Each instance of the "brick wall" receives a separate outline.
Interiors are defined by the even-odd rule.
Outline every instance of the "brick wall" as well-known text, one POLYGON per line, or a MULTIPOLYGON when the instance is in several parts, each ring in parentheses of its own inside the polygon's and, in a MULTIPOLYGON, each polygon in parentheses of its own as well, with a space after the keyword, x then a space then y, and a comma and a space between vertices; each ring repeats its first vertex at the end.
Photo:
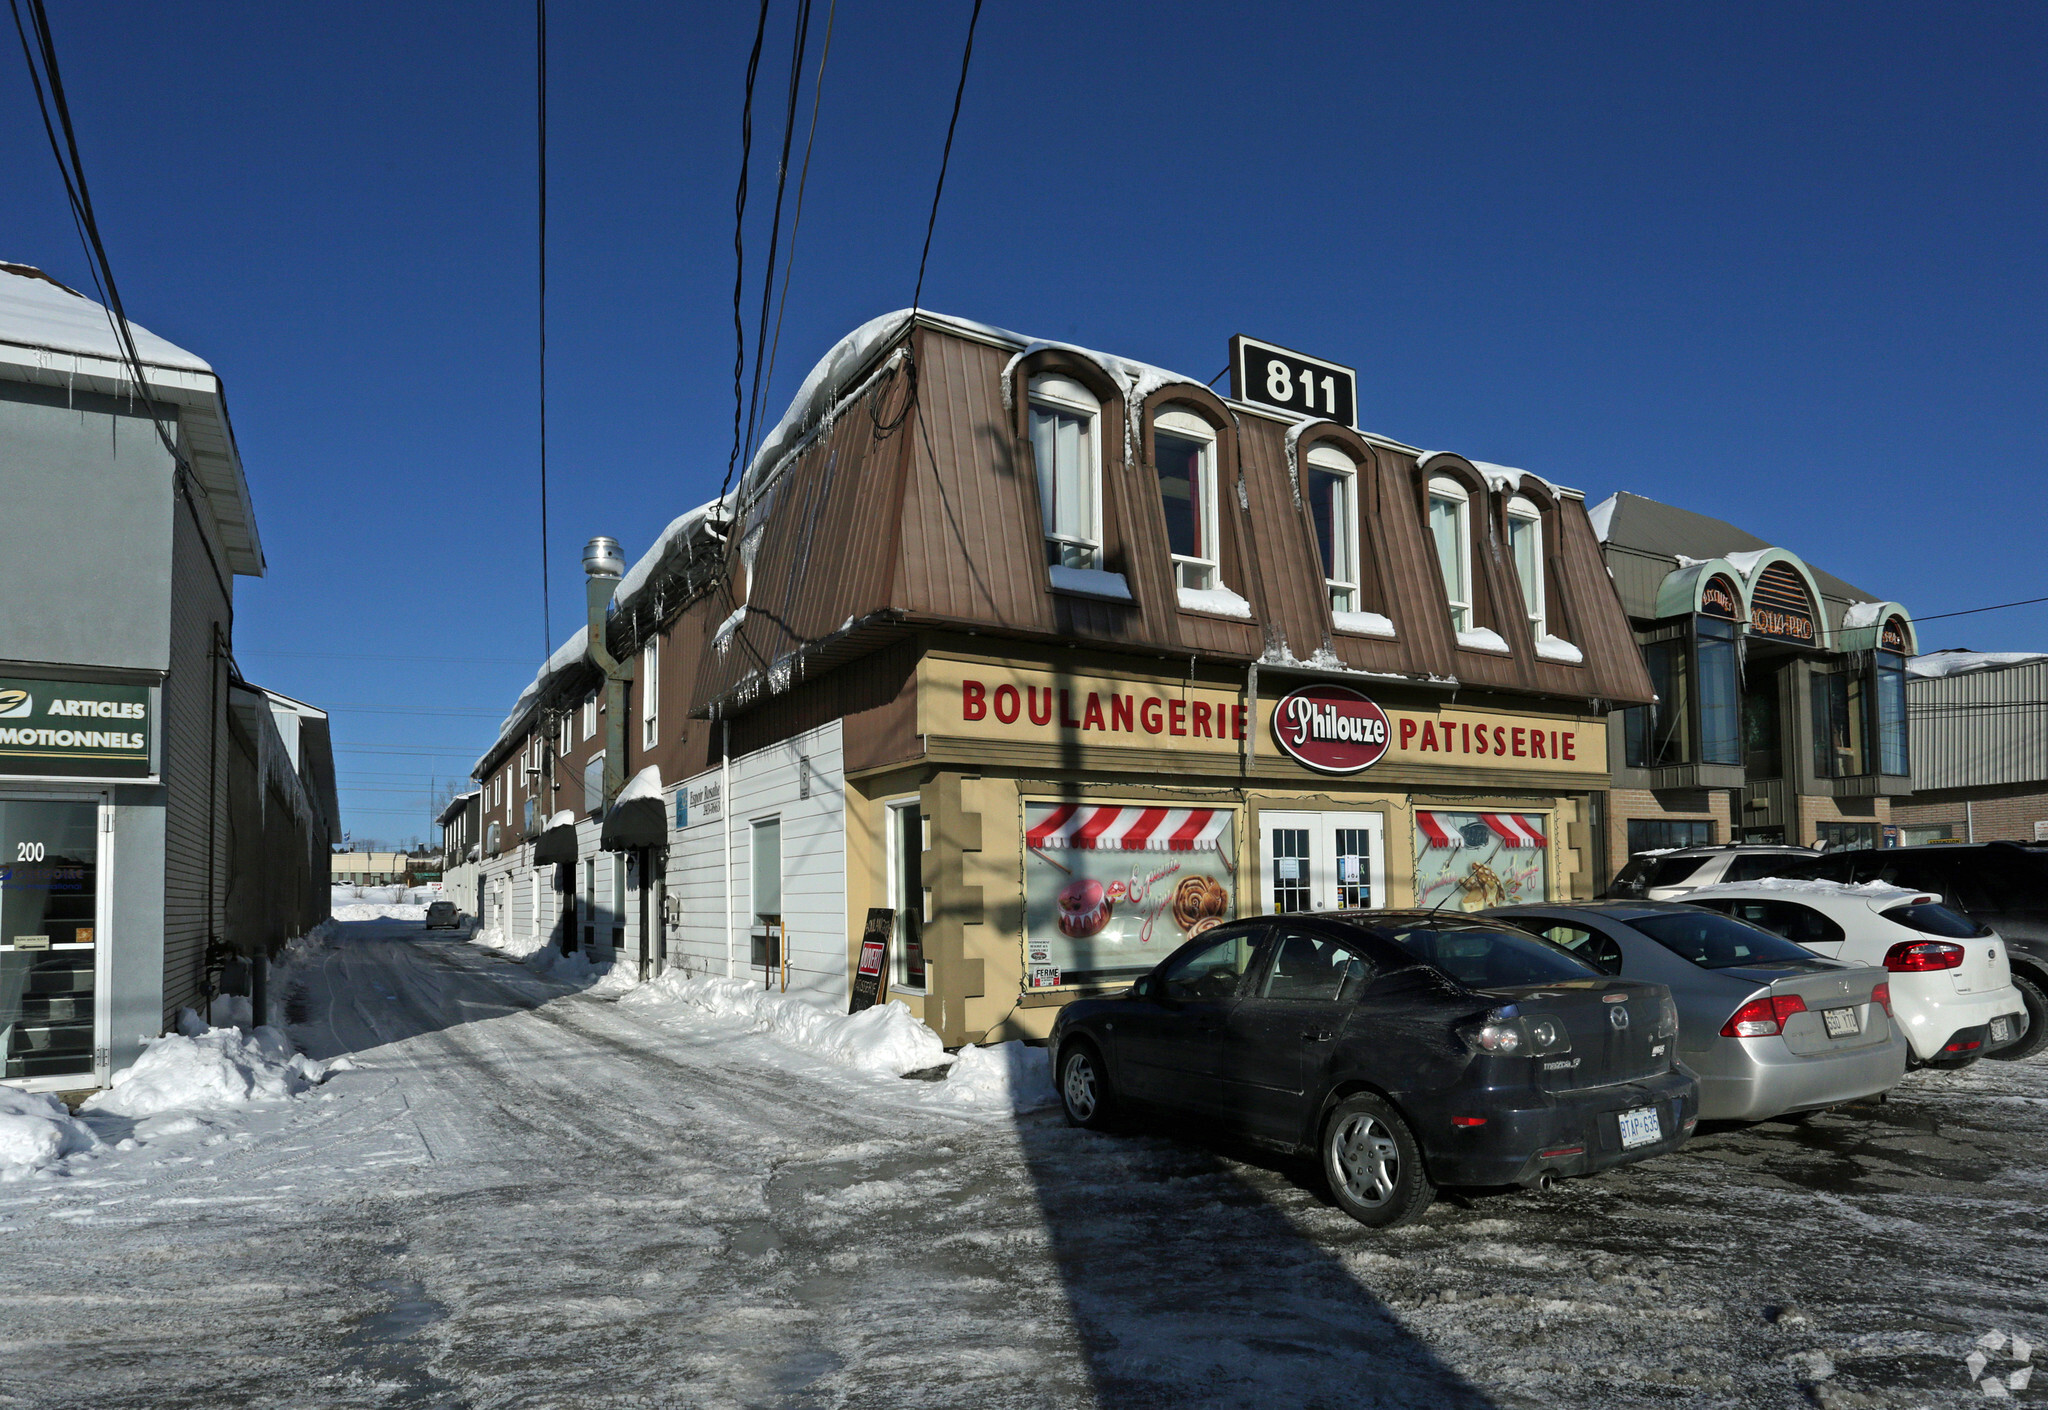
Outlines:
POLYGON ((1984 841, 2002 840, 2035 841, 2035 823, 2048 821, 2048 786, 2038 783, 1945 791, 1938 794, 1916 794, 1911 803, 1902 803, 1893 808, 1893 820, 1903 825, 1953 824, 1956 837, 1984 841))
POLYGON ((1651 790, 1615 788, 1609 792, 1608 875, 1613 876, 1628 860, 1628 821, 1636 819, 1703 820, 1712 824, 1710 841, 1718 843, 1731 840, 1728 792, 1720 790, 1651 790))

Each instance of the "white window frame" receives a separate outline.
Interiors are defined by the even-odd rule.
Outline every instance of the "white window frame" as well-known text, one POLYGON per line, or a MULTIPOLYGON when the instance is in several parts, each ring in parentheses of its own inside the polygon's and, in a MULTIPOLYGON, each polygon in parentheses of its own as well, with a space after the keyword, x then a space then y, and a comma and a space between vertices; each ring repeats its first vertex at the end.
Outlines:
POLYGON ((653 749, 658 744, 659 686, 658 680, 659 660, 659 637, 650 639, 642 648, 640 665, 642 713, 642 748, 653 749))
MULTIPOLYGON (((886 893, 888 906, 900 916, 906 913, 913 902, 919 909, 920 922, 927 920, 924 909, 930 888, 921 888, 921 894, 914 899, 902 896, 902 834, 903 816, 906 812, 920 816, 921 799, 918 794, 886 803, 886 893)), ((907 925, 899 921, 892 941, 891 988, 914 994, 927 993, 926 985, 912 983, 908 977, 906 934, 907 925)), ((927 980, 931 969, 927 960, 927 980)))
POLYGON ((588 742, 596 733, 598 696, 594 690, 586 698, 582 706, 582 739, 588 742))
MULTIPOLYGON (((1343 512, 1338 527, 1340 540, 1331 554, 1332 566, 1338 570, 1335 576, 1325 577, 1332 612, 1356 612, 1360 610, 1360 520, 1358 498, 1358 466, 1348 455, 1330 446, 1314 446, 1307 453, 1307 465, 1313 469, 1335 474, 1342 478, 1343 512)), ((1321 547, 1317 544, 1319 563, 1321 547)))
MULTIPOLYGON (((1041 504, 1041 530, 1046 543, 1060 545, 1063 566, 1100 570, 1103 558, 1102 531, 1102 470, 1101 403, 1080 383, 1056 374, 1043 374, 1031 378, 1028 405, 1031 412, 1064 413, 1082 419, 1087 446, 1081 471, 1087 481, 1081 493, 1088 514, 1080 534, 1055 531, 1050 525, 1057 522, 1057 507, 1047 494, 1048 484, 1057 484, 1057 470, 1038 465, 1037 480, 1041 504), (1066 563, 1067 550, 1078 550, 1086 562, 1066 563)), ((1033 442, 1034 463, 1038 454, 1027 414, 1027 435, 1033 442)))
POLYGON ((1157 438, 1161 433, 1202 444, 1202 449, 1195 508, 1200 539, 1210 556, 1204 557, 1171 554, 1177 589, 1212 590, 1225 586, 1220 573, 1217 492, 1218 462, 1216 429, 1191 411, 1170 407, 1161 410, 1153 419, 1154 463, 1157 464, 1157 438))
POLYGON ((1429 480, 1428 495, 1429 518, 1425 526, 1438 561, 1454 632, 1463 633, 1472 630, 1471 494, 1463 484, 1449 477, 1437 476, 1429 480), (1437 539, 1435 521, 1436 506, 1439 501, 1454 505, 1454 535, 1457 559, 1455 568, 1442 562, 1442 543, 1437 539))
POLYGON ((1533 640, 1541 642, 1547 635, 1547 597, 1545 589, 1545 565, 1542 510, 1532 501, 1519 495, 1512 498, 1506 506, 1507 524, 1509 532, 1509 556, 1521 585, 1524 610, 1529 622, 1533 640), (1532 534, 1532 569, 1525 573, 1517 549, 1517 531, 1532 534))

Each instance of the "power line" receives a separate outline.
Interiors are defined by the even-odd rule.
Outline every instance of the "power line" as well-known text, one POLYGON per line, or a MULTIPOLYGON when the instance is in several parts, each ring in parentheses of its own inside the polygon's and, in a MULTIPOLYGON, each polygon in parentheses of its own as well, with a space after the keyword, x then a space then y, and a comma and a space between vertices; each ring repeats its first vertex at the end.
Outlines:
POLYGON ((555 648, 551 624, 547 492, 547 38, 546 0, 536 0, 537 111, 538 145, 537 180, 538 237, 539 482, 544 631, 543 660, 549 659, 555 648))
POLYGON ((973 50, 974 35, 984 0, 974 0, 956 93, 950 118, 925 238, 912 305, 913 315, 921 305, 921 290, 948 166, 973 50))
POLYGON ((2048 597, 2042 597, 1977 608, 1926 616, 1918 616, 1913 619, 1916 625, 1924 622, 1980 613, 2020 606, 2040 604, 2048 601, 2048 597))
POLYGON ((736 339, 736 352, 733 375, 735 402, 732 449, 719 498, 724 499, 738 465, 742 447, 746 395, 744 380, 746 349, 742 306, 744 290, 744 219, 748 193, 752 130, 752 101, 771 0, 761 0, 756 34, 745 74, 742 119, 742 156, 735 200, 735 279, 733 299, 733 317, 736 339))
POLYGON ((823 49, 816 76, 813 81, 813 106, 799 181, 789 249, 786 255, 778 303, 775 328, 769 349, 766 380, 772 395, 773 377, 779 351, 779 340, 782 327, 801 218, 808 173, 822 95, 822 83, 829 56, 836 17, 836 0, 831 0, 823 49))
POLYGON ((750 393, 744 454, 751 456, 754 448, 754 434, 758 424, 764 365, 763 347, 768 337, 768 322, 775 279, 775 262, 780 232, 780 215, 784 200, 788 159, 791 146, 811 9, 811 0, 798 0, 798 12, 793 35, 781 153, 778 160, 775 201, 771 218, 771 237, 763 277, 763 289, 755 347, 753 381, 750 393))

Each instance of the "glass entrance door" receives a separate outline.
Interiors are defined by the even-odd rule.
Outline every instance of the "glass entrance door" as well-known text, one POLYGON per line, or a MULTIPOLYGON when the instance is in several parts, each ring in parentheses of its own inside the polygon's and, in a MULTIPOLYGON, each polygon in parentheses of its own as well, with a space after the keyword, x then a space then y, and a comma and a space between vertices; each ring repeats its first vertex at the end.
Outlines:
POLYGON ((1379 908, 1385 905, 1383 817, 1377 813, 1300 813, 1265 811, 1261 813, 1263 910, 1271 915, 1321 910, 1379 908))
POLYGON ((0 798, 0 1064, 0 1075, 13 1080, 92 1074, 94 1061, 99 927, 99 805, 97 801, 0 798))

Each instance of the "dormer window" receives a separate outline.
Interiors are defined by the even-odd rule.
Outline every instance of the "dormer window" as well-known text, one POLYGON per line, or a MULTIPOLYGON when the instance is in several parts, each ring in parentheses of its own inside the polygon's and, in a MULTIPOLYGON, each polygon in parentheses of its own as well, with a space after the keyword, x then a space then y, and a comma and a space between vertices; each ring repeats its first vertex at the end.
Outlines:
POLYGON ((1217 522, 1215 433, 1205 420, 1183 410, 1161 411, 1154 423, 1154 454, 1170 549, 1178 588, 1202 591, 1220 587, 1217 522))
POLYGON ((1547 625, 1541 512, 1534 502, 1518 495, 1507 504, 1506 521, 1509 552, 1520 584, 1524 612, 1530 624, 1533 640, 1541 642, 1548 634, 1547 625))
POLYGON ((1084 386, 1068 378, 1047 374, 1030 380, 1029 434, 1036 464, 1046 562, 1050 566, 1096 570, 1101 567, 1099 402, 1084 386))
POLYGON ((1470 495, 1464 486, 1451 478, 1440 476, 1431 479, 1428 488, 1428 523, 1439 564, 1454 632, 1465 633, 1473 629, 1472 578, 1470 556, 1470 495))
POLYGON ((1311 447, 1307 456, 1307 489, 1310 509, 1332 612, 1344 613, 1358 612, 1360 596, 1359 535, 1356 467, 1348 456, 1328 446, 1311 447))

